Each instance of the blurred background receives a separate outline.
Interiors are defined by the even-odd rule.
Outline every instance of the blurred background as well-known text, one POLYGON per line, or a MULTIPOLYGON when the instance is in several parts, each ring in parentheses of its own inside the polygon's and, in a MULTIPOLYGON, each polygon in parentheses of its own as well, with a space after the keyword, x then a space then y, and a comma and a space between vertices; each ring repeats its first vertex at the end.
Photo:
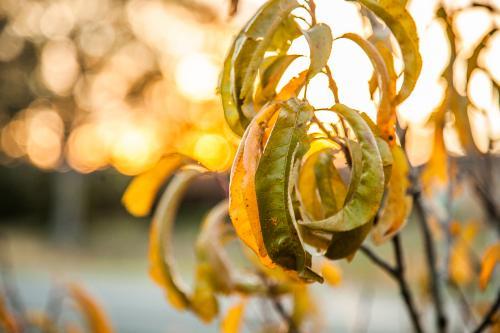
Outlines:
MULTIPOLYGON (((70 280, 80 281, 100 300, 118 332, 147 332, 216 331, 217 323, 204 327, 190 314, 174 312, 147 276, 147 243, 149 219, 136 219, 127 214, 119 201, 131 177, 149 169, 167 152, 181 152, 198 160, 213 170, 227 170, 239 141, 226 126, 216 89, 223 60, 232 38, 261 4, 263 0, 241 0, 236 15, 230 18, 227 0, 0 0, 0 226, 2 259, 10 263, 23 299, 30 307, 44 308, 54 285, 70 280)), ((353 264, 341 263, 346 279, 340 287, 325 292, 321 287, 314 287, 321 304, 325 303, 325 325, 346 331, 362 331, 369 321, 370 332, 399 332, 407 328, 406 314, 392 282, 381 273, 373 274, 373 267, 359 254, 353 264), (360 308, 369 315, 359 319, 360 308)), ((417 24, 423 61, 423 70, 414 93, 399 109, 400 118, 407 127, 408 152, 413 165, 421 165, 428 160, 432 150, 433 128, 426 125, 430 114, 440 102, 445 88, 440 76, 448 61, 449 49, 443 24, 435 19, 436 0, 413 0, 408 7, 417 24)), ((456 69, 457 90, 468 94, 476 107, 469 110, 475 142, 485 152, 492 137, 495 152, 500 151, 500 110, 493 82, 500 82, 500 35, 497 31, 478 59, 484 70, 475 70, 469 88, 465 87, 465 66, 456 69)), ((371 99, 367 84, 372 74, 371 62, 355 45, 344 39, 334 42, 331 64, 343 103, 375 116, 376 106, 371 99)), ((206 209, 226 195, 217 180, 207 178, 192 188, 181 210, 175 242, 182 259, 179 264, 190 275, 193 257, 192 245, 197 226, 206 209)), ((485 2, 497 10, 495 15, 480 7, 461 11, 453 27, 460 40, 458 59, 467 59, 483 36, 494 26, 500 24, 499 2, 485 2)), ((357 4, 340 0, 318 0, 318 21, 330 23, 335 38, 347 32, 368 33, 357 4)), ((317 77, 311 83, 308 95, 315 106, 330 106, 333 100, 327 87, 326 77, 317 77)), ((464 218, 477 218, 483 213, 466 188, 455 202, 457 214, 464 218)), ((450 126, 445 131, 446 150, 458 158, 463 154, 450 118, 450 126)), ((416 254, 420 245, 414 238, 411 221, 403 237, 416 254)), ((306 41, 299 37, 292 45, 291 53, 308 54, 306 41)), ((444 2, 451 10, 469 6, 469 0, 452 0, 444 2)), ((290 67, 290 76, 308 65, 306 59, 299 59, 290 67)), ((409 267, 411 276, 419 279, 419 267, 409 267)))

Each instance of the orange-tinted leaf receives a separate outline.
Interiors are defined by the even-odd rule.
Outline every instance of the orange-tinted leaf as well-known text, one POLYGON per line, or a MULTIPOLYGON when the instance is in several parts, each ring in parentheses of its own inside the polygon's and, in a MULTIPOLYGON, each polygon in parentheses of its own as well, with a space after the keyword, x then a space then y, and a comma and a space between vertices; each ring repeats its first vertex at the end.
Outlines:
POLYGON ((7 333, 21 333, 20 328, 13 313, 10 312, 5 303, 3 296, 0 293, 0 328, 2 328, 7 333))
POLYGON ((230 308, 221 322, 220 331, 222 333, 236 333, 240 332, 246 301, 247 300, 243 299, 241 301, 234 305, 230 308))
POLYGON ((380 244, 386 241, 396 234, 405 224, 412 208, 412 198, 408 191, 410 186, 409 175, 409 166, 404 151, 400 146, 395 145, 391 147, 393 159, 392 172, 387 189, 385 202, 379 214, 379 218, 377 224, 373 227, 372 236, 373 240, 376 244, 380 244))
POLYGON ((86 320, 89 330, 94 333, 109 333, 113 332, 111 325, 104 311, 93 297, 85 290, 81 287, 75 284, 72 284, 68 286, 69 293, 79 307, 86 320))
POLYGON ((128 186, 122 198, 122 202, 126 208, 132 215, 140 217, 148 215, 155 200, 157 193, 160 188, 177 169, 186 162, 186 158, 178 154, 172 154, 164 157, 151 169, 135 177, 128 186))
POLYGON ((486 289, 491 278, 493 274, 495 266, 497 265, 500 260, 500 243, 495 243, 497 244, 490 245, 485 251, 482 258, 481 266, 481 270, 479 280, 479 284, 482 291, 486 289))
POLYGON ((342 270, 336 265, 330 261, 326 260, 324 260, 322 265, 321 272, 323 277, 328 284, 332 286, 337 286, 341 283, 342 279, 342 270))

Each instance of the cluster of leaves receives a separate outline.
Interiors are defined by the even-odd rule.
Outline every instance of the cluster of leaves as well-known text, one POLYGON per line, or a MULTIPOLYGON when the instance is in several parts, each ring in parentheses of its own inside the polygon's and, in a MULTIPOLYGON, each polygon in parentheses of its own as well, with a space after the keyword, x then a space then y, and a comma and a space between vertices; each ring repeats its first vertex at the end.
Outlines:
MULTIPOLYGON (((219 89, 227 124, 241 139, 230 173, 229 198, 216 206, 206 216, 196 243, 196 274, 192 291, 187 288, 177 273, 172 248, 172 231, 178 207, 186 190, 196 178, 211 173, 189 158, 178 154, 165 156, 158 166, 134 179, 123 197, 124 205, 136 216, 148 216, 161 185, 172 177, 157 206, 150 234, 150 260, 152 278, 164 288, 169 301, 176 309, 189 309, 204 321, 211 321, 218 313, 218 295, 242 294, 243 300, 230 310, 222 325, 223 332, 236 332, 247 296, 266 297, 273 300, 282 295, 294 295, 294 317, 287 318, 290 331, 301 326, 308 314, 306 283, 327 281, 336 283, 339 275, 329 260, 352 259, 368 235, 377 246, 393 239, 404 226, 416 197, 419 211, 423 209, 420 194, 412 183, 417 181, 404 150, 404 135, 398 140, 396 108, 412 93, 422 65, 415 23, 401 0, 357 0, 368 19, 374 33, 367 39, 351 32, 338 38, 350 40, 366 53, 375 70, 369 86, 373 97, 378 89, 378 110, 375 122, 362 112, 340 103, 334 74, 328 64, 334 40, 329 26, 316 20, 314 0, 268 0, 254 15, 235 38, 224 63, 219 89), (328 108, 316 109, 308 102, 307 91, 310 80, 318 75, 325 75, 336 103, 328 108), (241 274, 231 264, 224 247, 234 234, 254 253, 247 253, 254 266, 254 271, 241 274), (283 83, 283 78, 293 62, 303 56, 289 53, 291 43, 303 35, 309 46, 309 68, 283 83), (400 49, 393 50, 389 34, 378 33, 382 26, 390 30, 400 49), (402 54, 403 73, 395 73, 395 53, 402 54), (331 113, 332 122, 319 121, 320 113, 331 113), (228 215, 232 223, 231 229, 225 221, 228 215), (400 88, 395 84, 402 75, 400 88)), ((468 101, 454 89, 452 71, 455 51, 452 46, 452 59, 443 76, 449 82, 446 97, 433 119, 439 120, 435 149, 441 149, 445 112, 454 112, 464 148, 473 149, 472 135, 466 112, 468 101)), ((404 279, 399 241, 394 241, 399 266, 392 268, 373 255, 368 255, 397 279, 413 318, 416 330, 422 331, 404 279)), ((486 258, 481 279, 484 288, 499 257, 497 244, 486 258)), ((483 40, 469 62, 468 79, 484 44, 483 40)), ((436 161, 432 160, 423 176, 428 172, 435 176, 436 161)), ((431 240, 427 250, 433 253, 431 240)))
POLYGON ((42 333, 55 333, 60 332, 77 333, 82 332, 109 333, 114 332, 105 313, 98 303, 85 289, 75 283, 65 286, 64 290, 58 290, 50 301, 47 311, 36 311, 26 310, 18 296, 10 286, 4 298, 0 296, 0 328, 2 332, 11 333, 21 333, 35 330, 42 333), (85 329, 82 330, 80 325, 65 320, 63 321, 59 319, 63 300, 63 297, 70 299, 72 304, 76 307, 84 322, 85 329))
POLYGON ((124 195, 123 202, 130 212, 138 216, 148 215, 162 182, 175 173, 157 207, 151 231, 150 246, 151 273, 154 280, 164 287, 169 301, 177 309, 190 309, 206 322, 218 313, 216 294, 235 294, 272 296, 290 293, 296 295, 304 291, 304 282, 338 279, 334 266, 323 259, 323 275, 314 270, 311 252, 315 250, 316 258, 340 259, 352 257, 370 232, 377 244, 388 240, 402 228, 411 208, 411 200, 406 194, 408 187, 408 162, 395 136, 396 106, 407 98, 414 86, 421 67, 415 24, 400 1, 358 1, 386 23, 398 40, 405 63, 403 84, 398 92, 391 51, 374 34, 372 42, 356 34, 347 34, 341 37, 355 42, 371 59, 377 74, 376 80, 380 95, 379 111, 376 124, 364 114, 338 102, 336 84, 328 64, 333 42, 332 33, 328 25, 316 22, 314 1, 301 3, 295 0, 271 0, 263 5, 235 39, 224 64, 220 89, 226 120, 233 131, 242 137, 230 174, 229 200, 219 204, 207 215, 196 243, 197 265, 193 292, 188 291, 176 273, 171 245, 171 234, 177 208, 191 181, 209 171, 188 158, 177 154, 167 156, 152 170, 135 178, 124 195), (229 233, 224 221, 229 213, 236 234, 257 256, 255 274, 248 274, 242 280, 229 264, 223 248, 229 233), (317 75, 327 75, 337 103, 326 110, 315 110, 307 100, 307 83, 317 75), (292 40, 304 35, 310 47, 310 66, 277 91, 278 84, 290 64, 301 56, 288 53, 292 40), (334 124, 320 123, 315 112, 331 112, 341 120, 334 124), (295 13, 299 8, 306 9, 308 16, 299 18, 295 13), (311 131, 311 126, 320 126, 320 131, 311 131), (346 162, 344 167, 338 166, 337 160, 346 162), (298 22, 306 22, 306 29, 298 22))

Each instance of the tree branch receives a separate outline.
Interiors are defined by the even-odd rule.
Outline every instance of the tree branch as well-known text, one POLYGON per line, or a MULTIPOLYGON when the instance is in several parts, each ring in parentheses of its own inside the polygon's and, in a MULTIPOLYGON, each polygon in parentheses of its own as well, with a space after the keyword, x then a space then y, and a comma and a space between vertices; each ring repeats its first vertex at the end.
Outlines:
POLYGON ((489 326, 495 322, 494 318, 500 307, 500 290, 499 292, 498 290, 496 299, 477 328, 472 332, 474 333, 478 333, 482 332, 489 326))
MULTIPOLYGON (((420 190, 413 190, 413 197, 415 210, 424 241, 424 246, 427 266, 429 271, 431 288, 431 292, 436 313, 436 326, 439 332, 446 332, 447 324, 447 320, 443 305, 443 303, 436 262, 436 251, 434 243, 428 223, 428 218, 423 204, 420 190)), ((417 184, 416 170, 412 169, 411 175, 413 185, 417 184)))
POLYGON ((396 263, 396 267, 394 268, 389 264, 375 254, 375 253, 365 246, 361 247, 362 252, 378 266, 391 276, 395 280, 398 282, 401 294, 404 301, 412 323, 415 332, 422 333, 424 331, 420 322, 419 314, 418 314, 415 303, 408 284, 405 277, 405 269, 403 252, 398 234, 392 240, 393 247, 396 263))

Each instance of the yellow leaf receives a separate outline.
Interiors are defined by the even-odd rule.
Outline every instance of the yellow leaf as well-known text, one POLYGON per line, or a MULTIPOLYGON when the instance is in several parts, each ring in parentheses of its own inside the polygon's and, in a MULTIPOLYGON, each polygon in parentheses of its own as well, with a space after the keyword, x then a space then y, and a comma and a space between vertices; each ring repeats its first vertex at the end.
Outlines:
POLYGON ((419 51, 419 40, 415 23, 407 10, 400 0, 357 0, 377 15, 381 19, 385 22, 398 42, 404 62, 404 80, 399 92, 394 101, 396 105, 402 103, 410 94, 414 88, 422 67, 422 60, 419 51))
POLYGON ((235 305, 230 308, 221 322, 220 329, 220 333, 239 333, 242 322, 246 301, 247 300, 243 299, 235 305))
POLYGON ((71 297, 75 300, 77 304, 80 308, 85 318, 90 331, 94 333, 109 333, 114 332, 105 313, 93 297, 89 294, 81 287, 76 284, 70 284, 68 287, 71 297))
POLYGON ((467 245, 463 241, 457 240, 451 249, 450 255, 449 270, 450 278, 458 285, 462 286, 471 283, 474 276, 474 272, 468 251, 467 245))
POLYGON ((485 290, 491 278, 494 271, 495 266, 497 265, 500 260, 500 242, 489 246, 485 251, 482 258, 481 266, 481 270, 479 279, 479 283, 481 290, 485 290))
POLYGON ((356 34, 352 33, 347 33, 340 38, 347 38, 359 45, 369 58, 378 76, 378 83, 380 95, 380 100, 377 115, 377 123, 380 134, 383 139, 392 144, 394 143, 395 137, 396 111, 393 103, 396 93, 396 76, 387 67, 393 63, 386 63, 392 60, 392 58, 386 61, 377 47, 367 40, 356 34))
POLYGON ((409 175, 409 166, 403 149, 400 146, 394 145, 391 148, 393 159, 392 172, 387 189, 385 202, 379 214, 379 218, 377 224, 373 227, 372 236, 373 241, 377 244, 381 244, 389 239, 397 233, 405 225, 412 208, 412 198, 408 191, 410 186, 409 175))
POLYGON ((272 262, 267 253, 262 236, 259 220, 259 215, 255 187, 255 173, 262 151, 262 147, 265 143, 264 140, 266 124, 278 109, 276 105, 271 105, 262 109, 255 117, 247 128, 239 147, 233 167, 231 171, 229 213, 234 227, 240 239, 255 252, 266 266, 272 266, 272 262))
POLYGON ((337 286, 341 283, 342 279, 342 272, 340 268, 336 265, 330 261, 324 259, 321 270, 322 274, 322 275, 327 283, 332 286, 337 286))
POLYGON ((187 294, 186 288, 181 282, 180 278, 174 268, 174 258, 172 248, 171 234, 177 211, 183 196, 189 185, 202 171, 195 169, 183 169, 174 177, 162 196, 155 213, 151 227, 149 243, 149 253, 150 275, 154 281, 164 289, 168 300, 173 307, 179 310, 185 309, 190 306, 190 301, 187 294))
POLYGON ((140 217, 148 215, 155 200, 158 190, 179 167, 186 162, 186 158, 178 154, 172 154, 164 157, 151 169, 135 177, 128 186, 122 198, 122 203, 131 214, 135 216, 140 217))

